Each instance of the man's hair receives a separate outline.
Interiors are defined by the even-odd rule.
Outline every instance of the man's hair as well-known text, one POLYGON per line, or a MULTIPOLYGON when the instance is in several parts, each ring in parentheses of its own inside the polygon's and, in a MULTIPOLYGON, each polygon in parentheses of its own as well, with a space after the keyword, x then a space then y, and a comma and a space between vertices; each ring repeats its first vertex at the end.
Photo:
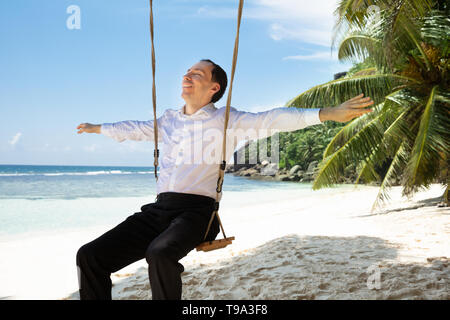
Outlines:
POLYGON ((219 83, 220 87, 220 90, 214 94, 211 100, 211 102, 215 103, 221 99, 226 89, 227 85, 227 75, 225 71, 218 65, 211 60, 209 59, 202 59, 201 61, 209 62, 213 65, 212 74, 212 81, 215 82, 219 83))

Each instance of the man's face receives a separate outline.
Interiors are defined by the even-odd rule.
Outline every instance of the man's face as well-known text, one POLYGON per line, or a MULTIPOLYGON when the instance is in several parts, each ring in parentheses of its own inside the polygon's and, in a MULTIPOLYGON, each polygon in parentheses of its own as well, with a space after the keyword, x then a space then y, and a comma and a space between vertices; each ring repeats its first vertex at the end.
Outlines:
POLYGON ((220 86, 218 83, 211 81, 213 65, 206 61, 200 61, 189 68, 185 74, 182 79, 182 92, 181 97, 187 102, 200 104, 203 103, 208 103, 216 92, 220 90, 220 86))

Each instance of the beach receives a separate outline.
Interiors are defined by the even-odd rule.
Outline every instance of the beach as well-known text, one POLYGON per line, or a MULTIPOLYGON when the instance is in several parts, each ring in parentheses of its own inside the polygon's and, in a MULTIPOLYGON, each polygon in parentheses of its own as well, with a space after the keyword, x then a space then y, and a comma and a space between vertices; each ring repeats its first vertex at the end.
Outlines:
POLYGON ((181 271, 183 300, 203 300, 450 300, 450 206, 448 189, 450 106, 448 1, 245 1, 169 1, 141 2, 99 0, 74 3, 2 1, 0 11, 3 33, 0 131, 0 300, 79 300, 80 274, 83 269, 83 297, 101 297, 106 282, 96 279, 112 270, 112 300, 153 300, 148 267, 150 261, 153 289, 159 288, 158 297, 179 297, 179 279, 167 275, 181 271), (209 252, 190 251, 174 269, 172 260, 188 252, 215 223, 212 218, 205 233, 200 230, 208 217, 207 200, 220 200, 221 231, 216 239, 234 237, 232 245, 209 252), (162 192, 184 193, 153 206, 162 192), (135 214, 139 213, 104 238, 90 244, 135 214), (119 270, 115 269, 138 258, 142 259, 119 270), (372 211, 377 200, 385 201, 372 211))
MULTIPOLYGON (((390 198, 384 207, 370 214, 370 209, 378 191, 378 186, 345 185, 300 193, 297 189, 266 188, 259 190, 225 192, 221 202, 220 213, 227 236, 235 236, 236 240, 226 248, 205 253, 192 251, 180 261, 186 269, 182 274, 183 288, 183 299, 414 299, 449 299, 450 284, 450 244, 450 208, 436 206, 445 188, 434 183, 430 188, 419 192, 410 199, 401 196, 401 187, 393 187, 390 192, 390 198)), ((122 217, 116 217, 107 225, 49 232, 22 237, 18 236, 0 242, 1 261, 0 268, 1 299, 79 299, 75 255, 80 246, 97 237, 118 223, 122 217)), ((145 260, 141 260, 113 274, 113 299, 152 299, 145 260)), ((86 199, 86 207, 121 210, 130 214, 139 211, 140 205, 153 201, 148 197, 86 199)))

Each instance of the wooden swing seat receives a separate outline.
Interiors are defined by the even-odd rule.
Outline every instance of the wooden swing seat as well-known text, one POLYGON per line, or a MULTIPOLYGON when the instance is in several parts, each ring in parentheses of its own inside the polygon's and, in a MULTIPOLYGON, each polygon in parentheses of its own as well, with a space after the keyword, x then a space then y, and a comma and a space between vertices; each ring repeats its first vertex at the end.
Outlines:
POLYGON ((203 251, 205 252, 217 249, 225 248, 228 245, 233 243, 231 242, 235 239, 234 235, 233 237, 227 237, 227 238, 210 241, 206 241, 197 246, 196 249, 198 251, 203 251))

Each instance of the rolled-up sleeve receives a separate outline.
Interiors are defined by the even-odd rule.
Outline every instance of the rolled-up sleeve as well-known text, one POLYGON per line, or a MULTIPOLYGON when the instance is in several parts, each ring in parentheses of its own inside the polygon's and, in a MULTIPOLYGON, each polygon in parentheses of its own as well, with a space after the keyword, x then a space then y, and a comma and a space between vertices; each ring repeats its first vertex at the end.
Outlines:
POLYGON ((299 130, 309 126, 323 123, 319 117, 320 108, 296 108, 280 107, 282 108, 277 108, 267 111, 255 113, 241 111, 237 111, 234 107, 230 114, 229 128, 236 129, 242 129, 246 130, 251 129, 264 129, 282 132, 299 130))
MULTIPOLYGON (((127 120, 113 123, 103 123, 101 126, 101 134, 111 138, 119 142, 126 140, 145 141, 154 141, 154 120, 143 121, 131 120, 127 120)), ((158 127, 158 141, 162 141, 161 126, 162 118, 157 119, 158 127)))

